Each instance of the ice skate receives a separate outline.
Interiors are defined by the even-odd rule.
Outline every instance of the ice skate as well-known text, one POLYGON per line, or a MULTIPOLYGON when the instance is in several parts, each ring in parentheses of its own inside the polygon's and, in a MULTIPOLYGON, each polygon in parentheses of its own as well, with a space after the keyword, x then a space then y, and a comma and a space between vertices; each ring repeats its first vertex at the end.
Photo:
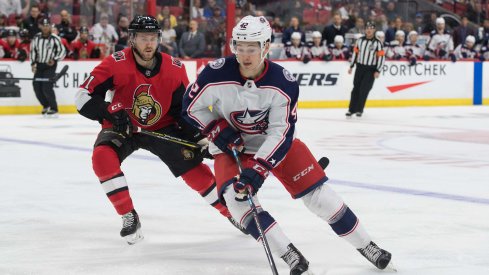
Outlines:
POLYGON ((309 271, 309 263, 293 244, 289 244, 287 252, 282 256, 280 257, 289 265, 290 269, 290 275, 312 275, 312 272, 309 271))
POLYGON ((347 119, 350 119, 352 117, 352 113, 351 112, 347 112, 345 115, 347 119))
POLYGON ((382 270, 386 268, 389 264, 391 261, 391 253, 378 247, 375 243, 371 241, 365 248, 359 249, 358 250, 363 256, 378 268, 382 270))
POLYGON ((137 213, 134 209, 132 211, 122 215, 123 225, 123 227, 120 233, 121 237, 122 237, 131 245, 136 243, 140 241, 144 238, 141 231, 141 224, 137 213))

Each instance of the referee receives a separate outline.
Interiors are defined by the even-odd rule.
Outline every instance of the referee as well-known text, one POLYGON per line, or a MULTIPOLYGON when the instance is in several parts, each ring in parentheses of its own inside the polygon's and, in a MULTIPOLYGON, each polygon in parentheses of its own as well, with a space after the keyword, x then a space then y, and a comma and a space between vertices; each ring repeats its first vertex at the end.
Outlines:
POLYGON ((373 22, 370 21, 366 23, 365 35, 357 40, 354 47, 352 58, 348 74, 351 74, 356 63, 357 67, 354 77, 353 88, 349 105, 349 109, 345 116, 350 119, 353 114, 361 118, 368 95, 374 83, 375 78, 379 77, 380 72, 385 60, 384 52, 382 43, 374 35, 376 30, 373 22))
POLYGON ((41 32, 35 35, 31 44, 30 57, 31 55, 31 67, 34 74, 33 86, 35 94, 42 106, 42 114, 52 117, 56 117, 58 112, 58 108, 53 87, 55 83, 51 82, 43 82, 34 80, 37 78, 53 78, 56 72, 57 62, 65 57, 66 52, 59 36, 51 33, 51 25, 48 18, 44 18, 40 21, 40 25, 41 32))

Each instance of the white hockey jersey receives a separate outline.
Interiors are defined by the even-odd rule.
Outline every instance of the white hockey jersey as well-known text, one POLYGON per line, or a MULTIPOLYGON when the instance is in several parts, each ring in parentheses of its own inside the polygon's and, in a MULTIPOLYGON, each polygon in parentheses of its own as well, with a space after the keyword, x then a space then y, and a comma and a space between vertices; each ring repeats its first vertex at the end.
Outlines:
MULTIPOLYGON (((191 124, 202 129, 214 120, 224 118, 242 136, 247 153, 255 154, 255 158, 260 158, 266 160, 274 167, 282 161, 289 149, 295 136, 295 123, 297 119, 296 111, 299 92, 299 86, 292 74, 282 67, 268 60, 264 61, 266 66, 264 72, 256 79, 246 79, 241 76, 236 58, 234 57, 220 58, 208 64, 198 77, 195 83, 189 85, 184 96, 182 116, 191 124)), ((211 154, 222 153, 214 144, 210 144, 209 150, 211 154)))
POLYGON ((479 57, 478 54, 478 53, 474 48, 470 49, 464 45, 460 44, 461 45, 458 45, 454 51, 454 53, 457 59, 474 59, 479 57))
POLYGON ((407 58, 414 57, 418 59, 423 57, 425 53, 425 48, 417 44, 414 45, 410 44, 406 44, 405 48, 406 52, 406 56, 407 58))
POLYGON ((439 58, 447 58, 449 53, 453 51, 454 50, 454 46, 453 39, 451 35, 448 31, 446 31, 442 34, 440 34, 435 30, 431 32, 432 36, 430 42, 429 40, 428 48, 432 54, 432 57, 439 58))

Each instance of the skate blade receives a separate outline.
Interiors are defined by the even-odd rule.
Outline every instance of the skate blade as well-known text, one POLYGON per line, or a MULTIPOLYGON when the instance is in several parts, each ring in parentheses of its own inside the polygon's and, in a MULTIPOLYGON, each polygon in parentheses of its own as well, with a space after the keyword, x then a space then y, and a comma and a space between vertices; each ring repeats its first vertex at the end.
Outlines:
POLYGON ((128 235, 124 237, 124 238, 129 245, 132 245, 137 243, 143 240, 144 238, 140 229, 138 229, 134 234, 128 235))
POLYGON ((389 263, 385 269, 386 270, 392 272, 397 272, 397 269, 392 262, 393 261, 389 262, 389 263))

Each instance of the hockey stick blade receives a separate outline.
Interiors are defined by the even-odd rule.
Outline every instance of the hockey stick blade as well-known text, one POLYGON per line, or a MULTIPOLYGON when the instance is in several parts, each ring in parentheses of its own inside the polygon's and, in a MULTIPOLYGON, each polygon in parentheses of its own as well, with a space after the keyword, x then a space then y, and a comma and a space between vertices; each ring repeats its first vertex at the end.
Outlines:
POLYGON ((64 65, 60 72, 55 75, 52 80, 52 82, 56 83, 61 77, 65 75, 69 68, 69 66, 68 65, 64 65))
POLYGON ((322 157, 322 158, 318 160, 318 164, 320 165, 323 170, 329 165, 329 159, 326 157, 322 157))

